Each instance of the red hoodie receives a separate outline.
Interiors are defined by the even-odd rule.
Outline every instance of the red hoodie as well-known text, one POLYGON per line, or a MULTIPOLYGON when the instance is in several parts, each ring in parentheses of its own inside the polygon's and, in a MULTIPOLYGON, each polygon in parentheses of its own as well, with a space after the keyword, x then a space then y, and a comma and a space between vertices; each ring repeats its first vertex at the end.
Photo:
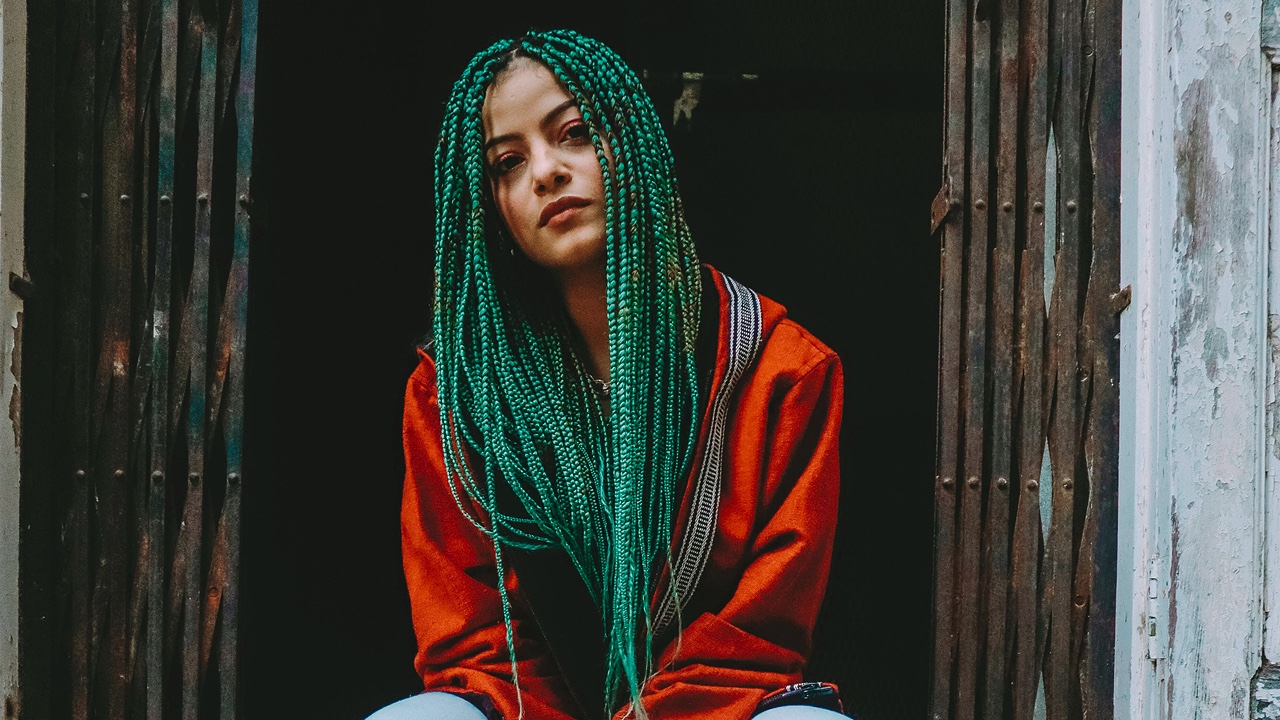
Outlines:
MULTIPOLYGON (((698 451, 677 512, 673 542, 674 575, 684 603, 679 613, 665 592, 654 603, 656 622, 683 620, 678 640, 659 626, 655 638, 673 638, 655 647, 658 671, 646 682, 641 699, 653 720, 748 720, 765 695, 800 680, 827 580, 836 519, 839 485, 838 438, 842 412, 843 376, 837 355, 785 315, 785 308, 710 269, 719 307, 714 369, 701 425, 698 451)), ((509 720, 519 717, 496 578, 493 545, 460 513, 445 476, 434 363, 425 352, 407 387, 403 431, 406 471, 402 511, 403 558, 418 644, 415 666, 428 690, 482 694, 509 720)), ((512 602, 512 617, 524 717, 530 720, 582 720, 584 712, 521 595, 521 582, 513 571, 505 579, 512 602)))

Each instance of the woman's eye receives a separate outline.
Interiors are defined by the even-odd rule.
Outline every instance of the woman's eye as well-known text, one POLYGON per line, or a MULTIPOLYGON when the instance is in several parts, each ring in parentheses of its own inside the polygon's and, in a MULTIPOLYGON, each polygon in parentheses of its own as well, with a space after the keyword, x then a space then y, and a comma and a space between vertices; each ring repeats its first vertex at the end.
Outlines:
POLYGON ((520 156, 513 154, 508 154, 497 159, 491 166, 494 172, 499 175, 504 175, 515 169, 523 160, 520 156))
POLYGON ((582 120, 576 120, 567 125, 564 131, 564 135, 566 139, 584 139, 589 137, 589 127, 582 120))

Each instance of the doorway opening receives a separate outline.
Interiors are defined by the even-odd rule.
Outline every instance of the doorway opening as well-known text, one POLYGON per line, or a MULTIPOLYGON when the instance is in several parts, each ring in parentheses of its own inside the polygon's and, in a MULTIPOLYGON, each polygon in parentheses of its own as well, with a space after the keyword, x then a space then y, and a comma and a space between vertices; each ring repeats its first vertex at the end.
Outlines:
POLYGON ((939 249, 929 229, 929 204, 938 188, 941 157, 944 7, 919 0, 880 5, 692 0, 554 11, 504 3, 454 4, 447 18, 430 4, 375 1, 360 7, 323 0, 299 8, 271 3, 261 9, 255 193, 262 229, 253 247, 247 373, 246 459, 255 480, 245 488, 243 623, 244 707, 257 716, 356 718, 421 688, 412 668, 414 641, 400 563, 399 502, 403 470, 399 426, 404 384, 416 362, 413 343, 429 329, 432 264, 432 153, 447 90, 472 55, 493 41, 531 28, 571 27, 608 43, 646 77, 659 112, 672 120, 689 72, 704 74, 693 112, 669 128, 689 222, 702 260, 787 307, 791 316, 840 353, 846 377, 841 510, 831 581, 808 676, 840 683, 849 710, 864 720, 925 716, 930 668, 939 249))

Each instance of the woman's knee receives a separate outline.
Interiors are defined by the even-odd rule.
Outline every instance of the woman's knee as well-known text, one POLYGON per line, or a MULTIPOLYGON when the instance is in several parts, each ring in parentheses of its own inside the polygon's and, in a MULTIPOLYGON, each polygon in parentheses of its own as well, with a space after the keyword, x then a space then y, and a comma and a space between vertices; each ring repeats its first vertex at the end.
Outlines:
POLYGON ((826 709, 802 705, 791 705, 773 708, 754 716, 753 720, 848 720, 847 716, 826 709))
POLYGON ((366 720, 485 720, 484 714, 468 701, 451 693, 437 692, 425 692, 405 699, 387 706, 370 715, 366 720))

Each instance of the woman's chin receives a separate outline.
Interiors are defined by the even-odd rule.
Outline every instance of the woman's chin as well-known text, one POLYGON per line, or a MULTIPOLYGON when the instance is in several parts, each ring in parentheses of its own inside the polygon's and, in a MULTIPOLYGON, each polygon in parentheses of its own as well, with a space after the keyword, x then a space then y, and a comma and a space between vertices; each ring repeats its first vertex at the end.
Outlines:
POLYGON ((561 238, 553 246, 542 248, 540 252, 530 256, 535 263, 556 274, 570 274, 596 268, 603 268, 606 259, 603 238, 588 238, 561 238))

